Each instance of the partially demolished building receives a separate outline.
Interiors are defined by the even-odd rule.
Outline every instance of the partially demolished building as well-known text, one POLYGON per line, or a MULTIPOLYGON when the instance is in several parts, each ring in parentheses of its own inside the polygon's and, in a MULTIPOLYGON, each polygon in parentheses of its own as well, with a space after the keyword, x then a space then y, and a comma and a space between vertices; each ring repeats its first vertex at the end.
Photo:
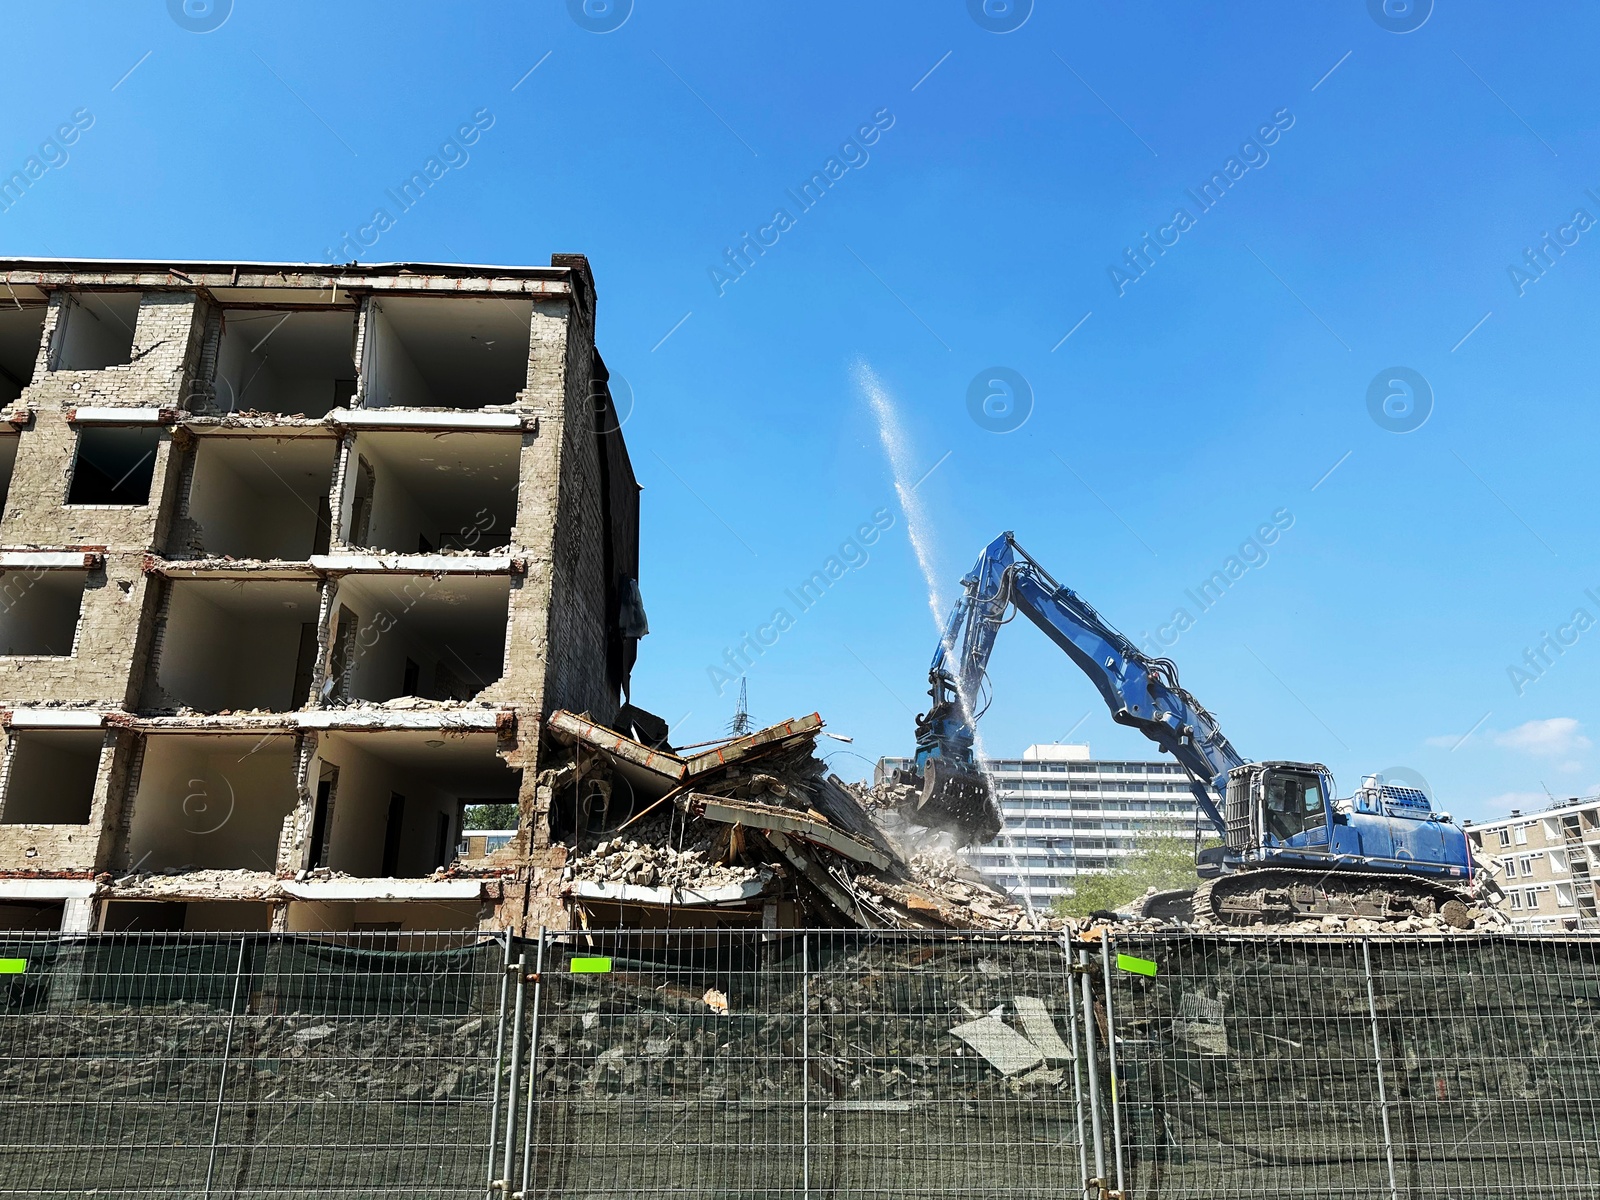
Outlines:
POLYGON ((582 256, 557 254, 548 268, 6 261, 0 324, 0 706, 0 930, 327 931, 819 925, 1017 927, 1024 914, 950 857, 891 842, 892 816, 867 812, 884 797, 828 776, 812 752, 823 723, 815 716, 674 753, 662 721, 624 701, 645 618, 638 586, 638 491, 595 337, 595 282, 582 256), (462 838, 468 806, 511 803, 521 815, 510 841, 462 838))
POLYGON ((11 260, 0 262, 0 673, 0 929, 468 929, 522 919, 545 845, 507 847, 513 861, 453 865, 464 805, 517 801, 528 828, 547 828, 536 783, 542 715, 563 707, 613 721, 643 627, 637 580, 638 493, 595 339, 595 282, 582 255, 555 255, 547 268, 11 260))

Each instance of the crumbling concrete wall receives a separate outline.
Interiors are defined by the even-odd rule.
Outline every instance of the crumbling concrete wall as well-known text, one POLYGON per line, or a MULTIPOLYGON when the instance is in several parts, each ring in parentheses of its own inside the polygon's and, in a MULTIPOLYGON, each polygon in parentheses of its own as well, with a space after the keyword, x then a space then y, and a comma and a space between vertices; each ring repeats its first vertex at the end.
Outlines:
MULTIPOLYGON (((557 256, 577 260, 566 264, 574 269, 574 300, 566 319, 564 344, 558 347, 541 338, 538 351, 530 356, 530 395, 537 390, 544 412, 540 422, 544 451, 533 465, 541 494, 536 500, 547 514, 539 528, 549 534, 548 548, 538 555, 548 572, 547 618, 544 633, 547 663, 540 708, 546 712, 559 708, 588 712, 599 721, 613 720, 619 699, 605 672, 607 635, 616 618, 605 602, 611 585, 606 576, 608 530, 601 447, 596 435, 594 412, 594 332, 593 285, 587 263, 578 256, 557 256), (559 397, 542 376, 557 370, 562 374, 559 397)), ((529 479, 529 462, 524 458, 524 480, 529 479)))
POLYGON ((608 621, 606 606, 608 583, 604 573, 606 529, 600 459, 593 431, 592 403, 593 355, 569 338, 568 381, 560 449, 560 492, 552 559, 553 583, 549 616, 550 660, 546 683, 546 705, 614 717, 617 695, 608 688, 604 670, 608 621))
POLYGON ((538 714, 556 705, 547 704, 546 680, 557 672, 553 664, 552 625, 549 611, 557 593, 557 516, 561 509, 564 436, 567 415, 569 303, 565 300, 534 303, 528 381, 522 404, 537 417, 537 436, 525 438, 521 452, 516 551, 527 559, 527 571, 520 587, 514 589, 507 655, 507 686, 520 686, 538 714))
POLYGON ((609 386, 609 373, 596 352, 593 389, 594 415, 605 522, 604 560, 606 583, 607 648, 606 653, 607 686, 613 693, 625 690, 637 654, 638 638, 625 636, 621 621, 625 587, 638 581, 640 524, 639 489, 622 433, 622 425, 631 414, 632 395, 618 396, 609 386))
POLYGON ((88 573, 76 643, 72 655, 13 658, 6 673, 5 696, 9 704, 60 703, 119 707, 135 703, 150 581, 142 572, 143 556, 161 545, 179 480, 174 451, 184 434, 166 429, 157 443, 149 504, 141 507, 65 504, 74 467, 78 434, 68 415, 78 407, 178 408, 194 363, 203 316, 193 293, 144 293, 134 330, 133 362, 96 371, 48 371, 49 354, 68 299, 58 292, 49 305, 35 378, 18 402, 33 414, 20 433, 15 469, 0 525, 0 546, 13 547, 104 547, 105 568, 88 573))
POLYGON ((317 733, 306 731, 295 735, 295 759, 294 776, 298 800, 282 822, 275 861, 279 875, 294 874, 308 866, 312 849, 310 840, 315 812, 315 782, 310 778, 319 745, 317 733))
POLYGON ((616 593, 619 572, 637 576, 637 488, 616 421, 596 418, 596 369, 604 371, 594 347, 594 285, 587 261, 578 255, 556 255, 552 263, 571 268, 571 300, 535 302, 528 379, 521 406, 538 417, 537 436, 524 438, 515 552, 527 559, 527 574, 513 586, 506 676, 500 688, 521 693, 517 746, 507 760, 524 769, 521 805, 535 870, 525 893, 517 893, 523 916, 509 918, 513 928, 559 921, 560 905, 544 883, 561 868, 563 851, 548 846, 549 787, 539 784, 538 720, 558 708, 587 712, 602 722, 615 719, 621 679, 616 593))

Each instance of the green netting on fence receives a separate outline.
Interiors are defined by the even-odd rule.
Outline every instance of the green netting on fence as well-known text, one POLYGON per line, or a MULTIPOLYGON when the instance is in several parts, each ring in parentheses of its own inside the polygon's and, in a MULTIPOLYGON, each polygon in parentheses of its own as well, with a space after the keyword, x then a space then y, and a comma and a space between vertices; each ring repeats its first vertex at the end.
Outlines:
POLYGON ((413 1196, 473 1196, 485 1177, 504 945, 490 940, 464 945, 446 936, 414 939, 406 950, 375 949, 372 939, 337 942, 257 936, 111 936, 49 941, 10 938, 0 955, 26 959, 24 972, 0 978, 0 1194, 156 1196, 309 1196, 382 1186, 404 1187, 413 1196))
POLYGON ((1308 1200, 1312 1197, 1454 1200, 1512 1191, 1600 1196, 1600 939, 1568 937, 1382 938, 1144 935, 1068 945, 1056 935, 832 931, 561 934, 530 942, 473 935, 0 935, 0 1196, 315 1197, 382 1190, 423 1198, 513 1196, 640 1200, 770 1197, 1069 1197, 1121 1190, 1131 1200, 1308 1200))

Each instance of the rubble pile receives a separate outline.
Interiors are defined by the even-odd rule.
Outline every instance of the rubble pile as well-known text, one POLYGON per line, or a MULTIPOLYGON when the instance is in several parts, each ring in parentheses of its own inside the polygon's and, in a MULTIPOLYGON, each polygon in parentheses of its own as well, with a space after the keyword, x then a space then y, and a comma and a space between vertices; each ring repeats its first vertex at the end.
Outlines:
POLYGON ((896 785, 872 790, 832 776, 815 752, 823 722, 816 714, 701 747, 666 748, 663 730, 654 744, 558 711, 548 726, 570 757, 540 777, 552 797, 552 829, 563 832, 568 851, 561 887, 574 916, 584 925, 675 923, 765 922, 781 927, 824 926, 955 928, 1027 928, 1030 919, 948 851, 922 847, 894 811, 904 798, 896 785))
POLYGON ((1106 927, 1118 934, 1187 932, 1213 934, 1240 934, 1279 937, 1302 937, 1316 935, 1365 935, 1410 934, 1480 936, 1484 933, 1510 929, 1511 919, 1494 908, 1475 907, 1471 911, 1473 924, 1466 928, 1456 926, 1438 916, 1385 920, 1371 918, 1327 916, 1300 920, 1270 921, 1243 926, 1201 918, 1190 922, 1141 917, 1133 913, 1118 911, 1112 921, 1101 918, 1085 918, 1069 922, 1068 929, 1083 931, 1106 927))
POLYGON ((1106 925, 1119 934, 1173 932, 1261 934, 1275 936, 1399 934, 1474 935, 1510 929, 1512 922, 1508 914, 1482 899, 1466 908, 1466 925, 1456 924, 1439 914, 1388 919, 1374 917, 1329 915, 1293 920, 1274 920, 1246 926, 1233 925, 1200 913, 1188 920, 1140 916, 1140 907, 1158 892, 1152 887, 1140 899, 1114 912, 1071 922, 1068 927, 1082 931, 1106 925))
POLYGON ((898 812, 915 800, 918 794, 917 789, 908 785, 896 783, 891 780, 874 786, 858 783, 843 784, 862 807, 869 811, 898 812))
POLYGON ((929 886, 959 885, 971 882, 984 886, 972 868, 952 852, 944 850, 930 850, 913 854, 907 864, 920 881, 929 886))
POLYGON ((221 1136, 240 1149, 217 1171, 218 1194, 318 1195, 359 1155, 369 1180, 384 1162, 395 1188, 435 1171, 447 1179, 469 1178, 481 1170, 486 1114, 496 1079, 496 982, 502 951, 493 944, 436 956, 354 950, 294 941, 249 941, 243 987, 239 986, 240 939, 198 935, 180 941, 133 938, 30 946, 27 982, 0 988, 0 1086, 9 1102, 0 1108, 0 1134, 9 1190, 56 1195, 197 1195, 208 1168, 208 1136, 195 1137, 195 1096, 225 1094, 221 1136), (126 1153, 106 1142, 107 1107, 119 1111, 122 1129, 136 1129, 139 1147, 126 1153))
MULTIPOLYGON (((1511 927, 1510 917, 1495 907, 1478 905, 1468 909, 1469 926, 1460 927, 1437 915, 1408 917, 1398 920, 1384 920, 1373 918, 1329 916, 1294 921, 1276 922, 1255 927, 1279 935, 1413 933, 1471 935, 1511 927)), ((1195 922, 1190 928, 1200 931, 1227 931, 1235 927, 1208 920, 1195 922)), ((1153 928, 1172 928, 1169 923, 1156 922, 1153 928)))
POLYGON ((549 991, 537 1062, 541 1089, 564 1098, 595 1100, 630 1093, 666 1096, 692 1110, 705 1101, 761 1100, 776 1093, 802 1094, 807 1073, 821 1109, 838 1103, 839 1112, 905 1111, 910 1103, 1015 1099, 1037 1084, 1036 1100, 1061 1100, 1067 1029, 1060 1007, 1061 948, 1052 940, 878 941, 843 932, 811 937, 812 971, 801 977, 796 943, 769 943, 770 961, 741 960, 734 969, 708 969, 688 956, 648 971, 615 975, 601 984, 569 976, 549 991), (808 1034, 801 1024, 809 1012, 810 1063, 791 1050, 808 1034))
POLYGON ((626 834, 608 838, 569 858, 563 877, 566 882, 576 878, 649 887, 704 888, 745 882, 756 878, 760 872, 754 867, 721 864, 712 860, 714 838, 708 829, 685 830, 688 839, 675 845, 673 822, 664 815, 631 828, 626 834))

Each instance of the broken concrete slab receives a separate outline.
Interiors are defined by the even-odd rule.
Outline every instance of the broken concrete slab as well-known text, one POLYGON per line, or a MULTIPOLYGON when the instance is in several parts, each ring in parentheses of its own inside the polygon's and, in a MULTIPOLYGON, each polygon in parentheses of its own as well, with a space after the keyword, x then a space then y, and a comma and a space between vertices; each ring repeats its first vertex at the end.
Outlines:
POLYGON ((767 834, 767 841, 815 888, 831 903, 839 916, 864 927, 870 927, 873 923, 863 912, 860 903, 836 883, 816 857, 808 856, 783 833, 772 831, 767 834))
POLYGON ((809 816, 775 806, 747 801, 731 800, 691 791, 679 797, 674 802, 686 813, 731 825, 741 825, 788 834, 838 852, 853 860, 866 863, 880 870, 887 870, 899 863, 898 856, 883 853, 879 848, 864 840, 809 816))
POLYGON ((693 777, 734 765, 774 744, 792 739, 814 738, 824 725, 819 714, 814 713, 805 717, 797 718, 761 729, 690 757, 686 763, 686 776, 693 777))
POLYGON ((1046 1057, 1027 1039, 994 1016, 986 1016, 954 1026, 949 1032, 966 1043, 981 1055, 1003 1075, 1013 1075, 1040 1065, 1046 1057))
POLYGON ((581 880, 571 884, 571 894, 581 899, 604 900, 662 908, 706 906, 744 902, 762 895, 774 876, 767 870, 746 881, 703 887, 655 887, 630 884, 581 880))
POLYGON ((558 709, 547 718, 545 725, 559 740, 569 744, 581 744, 606 756, 609 761, 630 764, 656 779, 663 790, 682 782, 687 770, 686 760, 668 751, 654 749, 584 717, 558 709))
POLYGON ((1072 1053, 1060 1036, 1056 1024, 1044 1002, 1041 998, 1019 995, 1012 999, 1026 1037, 1040 1052, 1046 1062, 1066 1061, 1072 1058, 1072 1053))

